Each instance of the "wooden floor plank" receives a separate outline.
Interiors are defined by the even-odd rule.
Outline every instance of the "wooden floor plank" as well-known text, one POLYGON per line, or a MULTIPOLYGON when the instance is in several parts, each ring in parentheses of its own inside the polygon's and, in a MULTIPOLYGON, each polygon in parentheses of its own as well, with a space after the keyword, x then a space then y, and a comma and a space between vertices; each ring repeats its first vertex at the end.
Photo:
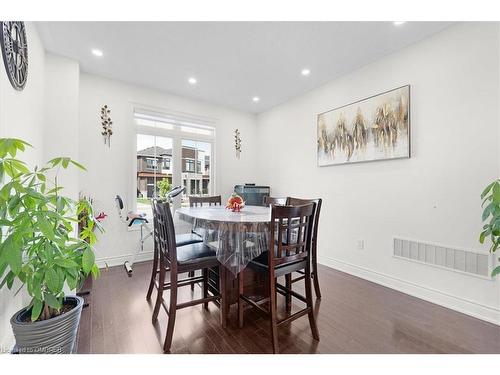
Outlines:
MULTIPOLYGON (((317 342, 312 337, 306 316, 278 329, 281 353, 291 354, 296 353, 500 353, 500 327, 338 271, 320 265, 319 272, 323 298, 316 301, 315 309, 321 341, 317 342)), ((153 293, 153 302, 147 302, 145 298, 150 272, 151 262, 135 264, 133 277, 128 277, 123 267, 115 267, 102 271, 100 279, 94 281, 90 310, 91 318, 80 330, 78 347, 82 353, 161 353, 167 321, 165 313, 161 309, 157 324, 153 325, 150 320, 157 291, 153 293)), ((209 353, 213 354, 252 353, 272 353, 268 320, 254 309, 245 309, 245 324, 242 330, 238 328, 236 310, 232 307, 227 329, 222 328, 219 321, 219 308, 210 303, 208 312, 200 305, 178 311, 172 345, 172 353, 209 353)), ((200 297, 200 288, 196 287, 194 293, 188 287, 180 289, 179 301, 200 297)), ((284 312, 284 297, 278 296, 278 307, 284 312)), ((303 292, 302 283, 296 283, 293 288, 303 292)), ((294 311, 301 307, 300 302, 294 302, 294 311)))

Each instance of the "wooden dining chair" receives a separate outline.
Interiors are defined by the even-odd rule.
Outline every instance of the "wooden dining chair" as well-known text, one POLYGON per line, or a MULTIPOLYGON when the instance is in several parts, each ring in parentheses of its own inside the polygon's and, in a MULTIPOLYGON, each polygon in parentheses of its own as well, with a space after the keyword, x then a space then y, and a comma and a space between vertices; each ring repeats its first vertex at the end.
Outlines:
POLYGON ((296 206, 272 206, 271 219, 269 233, 269 250, 265 252, 250 262, 248 266, 256 271, 267 274, 269 285, 269 297, 257 301, 244 294, 243 272, 238 273, 238 319, 240 328, 243 327, 244 302, 248 303, 270 317, 272 343, 274 354, 279 352, 277 328, 305 315, 309 316, 309 323, 314 339, 319 340, 319 335, 313 311, 313 305, 310 272, 310 254, 315 204, 311 203, 306 205, 296 206), (281 320, 277 319, 277 291, 292 296, 307 304, 305 308, 281 320), (277 283, 277 278, 300 270, 304 270, 305 296, 293 291, 285 286, 277 283), (267 309, 262 305, 268 301, 270 307, 267 309))
POLYGON ((265 196, 264 198, 264 202, 263 202, 265 206, 276 205, 285 205, 287 201, 287 198, 285 197, 275 197, 265 196))
POLYGON ((221 195, 217 195, 219 196, 189 196, 189 203, 190 207, 200 207, 206 205, 210 206, 214 206, 221 205, 221 195))
POLYGON ((225 304, 221 302, 221 294, 210 294, 208 288, 208 269, 219 266, 214 250, 202 243, 197 243, 177 248, 175 240, 175 231, 169 203, 153 201, 154 212, 154 235, 159 247, 160 258, 160 268, 158 284, 158 292, 151 321, 156 324, 160 307, 163 306, 168 316, 166 335, 163 347, 165 354, 170 351, 173 335, 177 310, 203 303, 205 309, 208 309, 208 302, 220 301, 221 324, 225 327, 225 304), (178 288, 200 282, 203 286, 203 298, 181 303, 177 301, 178 288), (197 270, 202 270, 202 276, 179 279, 180 274, 192 272, 197 270), (170 297, 167 303, 163 297, 164 290, 170 290, 170 297), (166 272, 170 272, 170 281, 166 283, 166 272))
MULTIPOLYGON (((221 206, 222 202, 221 195, 216 196, 189 196, 189 203, 190 207, 216 206, 221 206)), ((192 231, 192 233, 202 238, 204 237, 204 233, 200 232, 192 231)), ((189 274, 189 278, 194 276, 194 272, 189 274)), ((191 290, 194 290, 194 284, 191 285, 191 290)))
MULTIPOLYGON (((146 298, 149 301, 151 298, 152 293, 155 286, 155 281, 159 272, 159 259, 160 255, 159 251, 159 247, 155 236, 153 236, 153 246, 154 244, 153 253, 153 262, 151 276, 146 298)), ((185 234, 179 234, 175 236, 176 245, 179 249, 179 247, 203 242, 203 238, 199 235, 195 233, 187 233, 185 234)), ((155 227, 155 219, 153 216, 153 223, 155 227)), ((152 201, 152 207, 154 202, 152 201)), ((154 213, 154 207, 153 210, 154 213)))
MULTIPOLYGON (((314 199, 304 199, 289 197, 287 199, 287 205, 298 206, 310 203, 315 203, 315 207, 313 223, 311 246, 311 266, 312 264, 311 277, 313 282, 316 298, 321 299, 321 293, 319 283, 317 253, 317 240, 319 221, 322 203, 322 198, 314 199)), ((285 276, 287 287, 291 289, 291 284, 300 281, 304 276, 305 278, 303 271, 298 271, 303 275, 294 279, 291 275, 285 276)), ((290 310, 290 297, 287 297, 287 309, 290 310)))

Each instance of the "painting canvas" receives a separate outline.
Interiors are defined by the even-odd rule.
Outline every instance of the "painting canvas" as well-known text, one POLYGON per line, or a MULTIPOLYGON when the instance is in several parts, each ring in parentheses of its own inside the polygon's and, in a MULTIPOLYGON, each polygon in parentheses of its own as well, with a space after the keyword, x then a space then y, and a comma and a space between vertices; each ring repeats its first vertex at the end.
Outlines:
POLYGON ((343 164, 410 157, 410 118, 409 114, 410 86, 408 85, 338 108, 319 114, 317 120, 317 149, 318 165, 322 166, 343 164))

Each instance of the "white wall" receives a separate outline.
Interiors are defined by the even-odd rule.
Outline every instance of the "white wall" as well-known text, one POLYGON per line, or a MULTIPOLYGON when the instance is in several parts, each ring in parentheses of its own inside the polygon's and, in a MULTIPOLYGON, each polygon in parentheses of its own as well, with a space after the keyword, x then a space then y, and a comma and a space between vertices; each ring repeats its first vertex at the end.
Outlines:
MULTIPOLYGON (((255 123, 255 116, 184 98, 83 73, 80 77, 80 91, 79 95, 80 111, 79 146, 79 159, 89 171, 80 175, 80 189, 95 199, 96 209, 105 211, 109 216, 104 223, 107 232, 101 236, 97 249, 97 259, 105 259, 110 264, 122 264, 137 247, 138 232, 129 232, 119 219, 113 202, 117 193, 124 198, 126 205, 131 206, 135 198, 135 179, 133 168, 135 158, 134 147, 135 131, 132 119, 132 110, 134 105, 153 108, 159 111, 176 112, 215 119, 216 135, 216 182, 215 193, 222 194, 223 200, 227 199, 236 184, 255 181, 257 151, 255 123), (100 109, 106 103, 111 110, 114 133, 111 140, 111 148, 103 144, 100 120, 100 109), (240 128, 243 149, 239 160, 235 158, 234 145, 234 128, 240 128)), ((152 250, 151 241, 147 241, 146 251, 152 250)))
MULTIPOLYGON (((43 137, 44 150, 43 155, 45 161, 62 156, 71 158, 78 161, 79 151, 78 131, 79 113, 79 63, 73 60, 47 53, 45 67, 45 108, 44 112, 45 122, 43 137)), ((58 184, 64 187, 64 194, 74 199, 78 198, 79 187, 78 182, 79 173, 77 168, 71 167, 66 170, 61 170, 58 176, 58 184)))
MULTIPOLYGON (((27 82, 23 91, 16 91, 11 85, 5 71, 3 61, 0 62, 0 137, 9 137, 20 138, 32 144, 34 147, 21 156, 30 166, 42 164, 43 145, 44 117, 43 107, 45 53, 35 27, 32 23, 26 23, 27 30, 29 65, 27 82)), ((28 303, 29 299, 24 291, 13 297, 15 288, 11 291, 4 287, 0 292, 0 352, 11 349, 14 342, 10 325, 10 319, 13 314, 28 303)))
POLYGON ((481 228, 479 195, 485 185, 499 175, 498 105, 499 101, 499 32, 497 23, 456 25, 416 45, 409 47, 258 116, 259 173, 260 181, 271 186, 274 195, 290 195, 302 197, 322 197, 324 201, 319 234, 319 255, 322 263, 375 281, 406 292, 500 324, 500 281, 490 281, 392 258, 392 239, 393 235, 467 248, 488 250, 478 244, 478 234, 481 228), (406 84, 411 84, 411 120, 412 158, 408 159, 328 167, 316 167, 316 117, 318 113, 406 84), (356 250, 357 239, 365 240, 365 250, 356 250))
MULTIPOLYGON (((94 198, 97 208, 109 214, 98 248, 98 257, 112 264, 121 264, 137 246, 138 233, 128 231, 119 221, 114 205, 115 194, 125 196, 129 205, 133 202, 134 129, 131 119, 133 104, 215 119, 217 131, 216 152, 216 192, 227 198, 236 183, 251 182, 270 184, 274 195, 321 196, 324 200, 319 242, 320 259, 323 263, 488 320, 500 322, 500 281, 489 281, 394 259, 391 247, 392 236, 396 235, 468 248, 481 249, 477 242, 480 222, 479 192, 500 172, 499 71, 500 42, 498 26, 494 24, 460 24, 418 44, 394 54, 256 117, 228 109, 78 72, 78 62, 45 53, 33 25, 28 23, 30 69, 27 87, 21 93, 12 89, 3 69, 0 75, 0 137, 20 137, 30 142, 37 148, 28 152, 25 159, 33 164, 54 156, 69 155, 87 166, 88 172, 63 174, 67 193, 75 196, 80 189, 94 198), (411 84, 411 117, 413 154, 412 159, 320 168, 316 166, 316 114, 403 84, 411 84), (110 149, 102 143, 99 110, 104 103, 110 106, 115 131, 110 149), (235 158, 233 133, 235 128, 240 128, 243 149, 240 160, 235 158), (365 239, 365 250, 355 250, 355 241, 365 239)), ((10 291, 2 290, 0 294, 0 350, 13 344, 9 317, 28 302, 25 294, 13 299, 10 291)))

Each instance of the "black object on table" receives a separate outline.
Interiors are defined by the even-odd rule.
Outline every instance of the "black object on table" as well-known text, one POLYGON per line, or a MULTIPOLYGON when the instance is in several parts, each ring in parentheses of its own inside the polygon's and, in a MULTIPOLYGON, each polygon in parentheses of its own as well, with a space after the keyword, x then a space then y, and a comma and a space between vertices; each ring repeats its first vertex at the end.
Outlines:
POLYGON ((261 186, 247 183, 243 185, 236 185, 233 190, 244 199, 246 205, 259 206, 264 206, 264 197, 269 196, 270 194, 270 186, 261 186))

